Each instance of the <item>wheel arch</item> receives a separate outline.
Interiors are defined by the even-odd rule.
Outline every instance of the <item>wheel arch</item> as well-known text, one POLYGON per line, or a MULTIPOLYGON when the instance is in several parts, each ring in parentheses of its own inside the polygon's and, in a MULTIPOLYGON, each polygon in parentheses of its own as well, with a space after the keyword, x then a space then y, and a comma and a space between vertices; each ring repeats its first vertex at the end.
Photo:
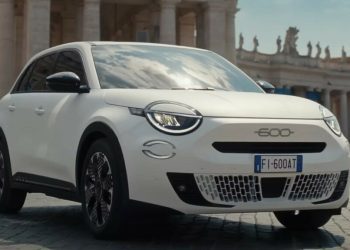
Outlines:
POLYGON ((9 161, 10 169, 9 168, 10 172, 10 176, 12 177, 12 171, 11 162, 11 158, 9 152, 9 150, 6 137, 4 132, 1 126, 0 129, 0 142, 3 143, 6 151, 5 154, 6 152, 9 161))
POLYGON ((112 128, 105 123, 101 122, 94 122, 87 127, 84 131, 80 139, 77 152, 76 159, 75 175, 76 181, 76 186, 79 193, 80 193, 80 189, 81 173, 85 156, 91 144, 95 141, 102 138, 107 140, 113 148, 113 151, 119 151, 123 162, 123 166, 121 166, 122 172, 125 178, 125 186, 127 194, 129 194, 128 189, 127 180, 127 176, 125 167, 125 163, 122 150, 120 145, 119 140, 112 128))

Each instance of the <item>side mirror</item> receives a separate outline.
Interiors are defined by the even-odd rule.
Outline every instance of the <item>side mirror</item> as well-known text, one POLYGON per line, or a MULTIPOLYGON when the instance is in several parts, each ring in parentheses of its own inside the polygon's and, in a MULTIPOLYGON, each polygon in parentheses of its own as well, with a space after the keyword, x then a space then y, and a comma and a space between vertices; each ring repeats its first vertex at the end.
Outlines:
POLYGON ((273 94, 275 91, 275 86, 268 82, 263 80, 258 80, 257 83, 266 93, 273 94))
POLYGON ((90 91, 86 85, 81 85, 81 81, 79 77, 79 76, 72 72, 60 72, 51 75, 46 78, 46 83, 49 89, 60 92, 86 93, 90 91))

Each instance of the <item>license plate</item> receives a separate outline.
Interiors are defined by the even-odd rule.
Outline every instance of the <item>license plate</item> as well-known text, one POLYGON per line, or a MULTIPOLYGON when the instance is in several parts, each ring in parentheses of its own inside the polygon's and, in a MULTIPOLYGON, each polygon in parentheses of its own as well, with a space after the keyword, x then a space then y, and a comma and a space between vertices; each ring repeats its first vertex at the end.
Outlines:
POLYGON ((255 155, 254 161, 254 165, 255 173, 275 173, 296 172, 302 172, 303 162, 303 156, 301 155, 255 155))

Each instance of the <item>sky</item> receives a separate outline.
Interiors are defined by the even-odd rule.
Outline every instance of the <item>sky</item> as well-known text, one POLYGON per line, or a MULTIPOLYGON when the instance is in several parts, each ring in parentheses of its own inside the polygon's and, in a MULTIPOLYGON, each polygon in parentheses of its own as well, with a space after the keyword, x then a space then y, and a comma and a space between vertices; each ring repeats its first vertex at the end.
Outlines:
POLYGON ((253 38, 256 34, 260 44, 258 50, 264 53, 275 53, 277 49, 276 40, 279 34, 283 42, 288 27, 295 26, 300 30, 298 35, 297 48, 301 55, 307 54, 307 43, 311 41, 313 48, 313 57, 316 53, 315 44, 319 41, 322 48, 322 52, 321 57, 324 57, 324 49, 328 44, 330 47, 331 57, 337 57, 341 56, 341 50, 343 45, 348 56, 350 56, 350 0, 238 0, 238 7, 240 10, 236 15, 236 34, 237 47, 239 34, 242 32, 244 39, 243 49, 253 50, 253 38))

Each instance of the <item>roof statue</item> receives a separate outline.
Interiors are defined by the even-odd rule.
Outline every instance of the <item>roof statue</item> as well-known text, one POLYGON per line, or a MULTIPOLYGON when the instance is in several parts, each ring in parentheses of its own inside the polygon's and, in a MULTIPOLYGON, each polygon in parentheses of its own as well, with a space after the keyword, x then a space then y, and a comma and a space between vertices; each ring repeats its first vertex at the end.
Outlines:
POLYGON ((259 41, 256 35, 255 36, 253 40, 254 47, 253 52, 258 52, 259 41))
POLYGON ((316 45, 317 52, 316 55, 316 59, 319 59, 322 51, 321 48, 319 41, 316 45))
POLYGON ((330 50, 328 45, 325 49, 325 60, 330 60, 331 56, 330 55, 330 50))
POLYGON ((307 45, 308 52, 307 56, 310 57, 312 56, 312 50, 313 48, 310 40, 307 45))
POLYGON ((279 35, 276 41, 277 47, 277 53, 281 53, 281 45, 282 41, 280 36, 279 35))
POLYGON ((298 37, 297 35, 299 31, 296 27, 289 27, 288 31, 287 29, 285 40, 283 49, 283 53, 290 55, 294 55, 295 56, 299 55, 298 51, 297 50, 297 45, 296 43, 298 39, 298 37))
POLYGON ((344 64, 346 62, 347 54, 345 50, 344 46, 342 46, 342 59, 341 60, 344 64))
POLYGON ((244 37, 243 37, 242 33, 240 33, 239 38, 239 50, 242 50, 243 48, 244 41, 244 37))

